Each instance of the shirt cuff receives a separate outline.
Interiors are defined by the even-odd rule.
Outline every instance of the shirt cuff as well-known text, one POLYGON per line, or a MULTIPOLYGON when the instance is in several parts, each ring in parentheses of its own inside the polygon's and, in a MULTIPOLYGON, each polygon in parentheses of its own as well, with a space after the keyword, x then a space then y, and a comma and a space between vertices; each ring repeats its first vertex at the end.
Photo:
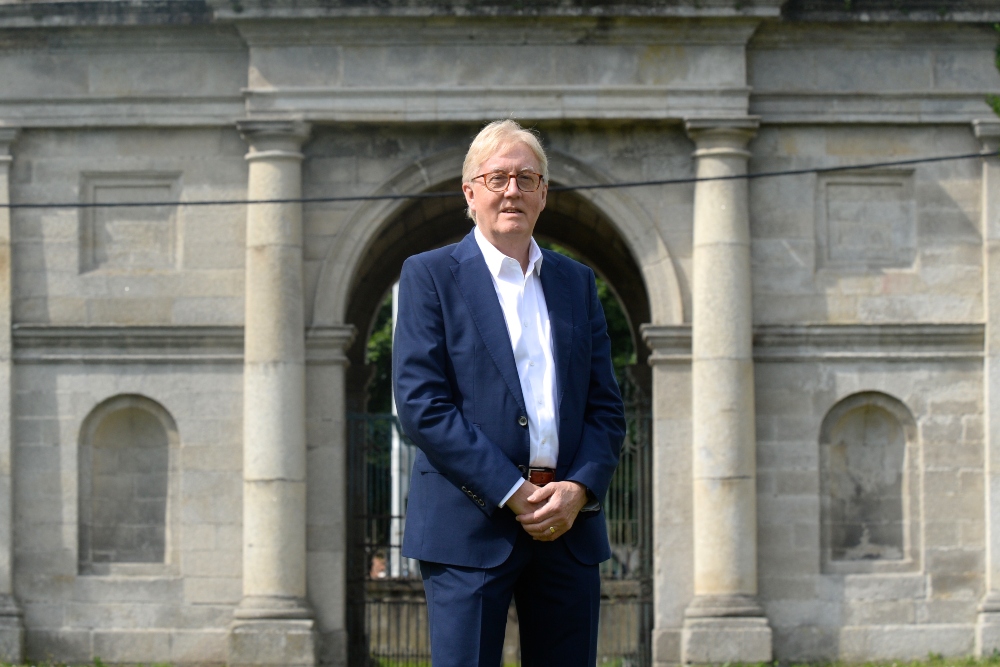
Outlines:
POLYGON ((504 497, 501 501, 498 506, 503 508, 512 495, 517 491, 526 480, 522 479, 518 479, 510 490, 504 497))

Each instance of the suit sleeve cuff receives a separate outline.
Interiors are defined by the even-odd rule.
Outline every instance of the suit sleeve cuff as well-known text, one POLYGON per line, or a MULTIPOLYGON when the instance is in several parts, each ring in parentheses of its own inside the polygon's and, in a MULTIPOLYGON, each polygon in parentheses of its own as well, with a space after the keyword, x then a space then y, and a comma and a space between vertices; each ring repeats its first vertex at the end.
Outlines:
POLYGON ((499 507, 503 508, 512 495, 518 490, 525 481, 522 477, 515 482, 515 483, 509 491, 503 498, 499 504, 499 507))

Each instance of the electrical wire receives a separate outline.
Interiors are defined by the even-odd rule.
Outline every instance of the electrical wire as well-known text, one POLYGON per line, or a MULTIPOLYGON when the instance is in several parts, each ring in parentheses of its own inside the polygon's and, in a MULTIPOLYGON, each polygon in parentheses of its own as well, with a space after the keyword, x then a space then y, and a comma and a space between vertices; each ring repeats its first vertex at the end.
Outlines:
MULTIPOLYGON (((433 199, 463 197, 462 191, 446 191, 403 194, 396 193, 390 194, 357 195, 262 199, 217 199, 213 200, 133 202, 67 202, 45 203, 0 203, 0 209, 69 209, 218 206, 350 202, 433 199)), ((1000 151, 995 151, 909 159, 827 167, 807 168, 705 177, 693 177, 576 185, 549 186, 548 193, 663 186, 715 181, 750 180, 788 176, 854 171, 981 158, 1000 157, 1000 151)))

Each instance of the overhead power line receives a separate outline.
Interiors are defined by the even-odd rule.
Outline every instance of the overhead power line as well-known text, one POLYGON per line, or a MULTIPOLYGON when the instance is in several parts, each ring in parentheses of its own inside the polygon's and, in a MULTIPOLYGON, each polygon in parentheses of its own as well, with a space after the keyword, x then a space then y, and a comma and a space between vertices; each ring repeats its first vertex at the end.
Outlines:
MULTIPOLYGON (((404 194, 399 193, 264 199, 222 199, 185 201, 179 200, 169 201, 17 203, 0 204, 0 209, 81 209, 104 208, 226 206, 300 203, 304 204, 315 203, 432 199, 463 197, 462 191, 445 191, 404 194)), ((750 180, 787 176, 854 171, 1000 156, 1000 151, 995 151, 908 159, 828 167, 805 168, 708 177, 689 177, 608 183, 600 183, 549 187, 549 192, 561 192, 614 189, 690 184, 713 181, 750 180)))

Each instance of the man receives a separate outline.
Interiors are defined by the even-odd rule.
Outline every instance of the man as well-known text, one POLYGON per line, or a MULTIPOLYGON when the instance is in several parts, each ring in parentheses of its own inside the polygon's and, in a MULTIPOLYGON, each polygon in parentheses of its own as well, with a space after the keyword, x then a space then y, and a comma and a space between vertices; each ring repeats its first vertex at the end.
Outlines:
POLYGON ((403 430, 419 448, 412 475, 402 555, 419 560, 428 606, 433 667, 500 666, 508 606, 512 595, 518 608, 523 667, 594 666, 596 657, 600 588, 598 564, 611 556, 601 503, 616 467, 625 427, 622 402, 613 373, 606 324, 591 269, 555 253, 540 250, 531 235, 547 195, 547 159, 536 137, 508 119, 488 124, 471 143, 463 169, 463 189, 475 229, 459 243, 408 258, 401 272, 393 354, 395 402, 403 430))

